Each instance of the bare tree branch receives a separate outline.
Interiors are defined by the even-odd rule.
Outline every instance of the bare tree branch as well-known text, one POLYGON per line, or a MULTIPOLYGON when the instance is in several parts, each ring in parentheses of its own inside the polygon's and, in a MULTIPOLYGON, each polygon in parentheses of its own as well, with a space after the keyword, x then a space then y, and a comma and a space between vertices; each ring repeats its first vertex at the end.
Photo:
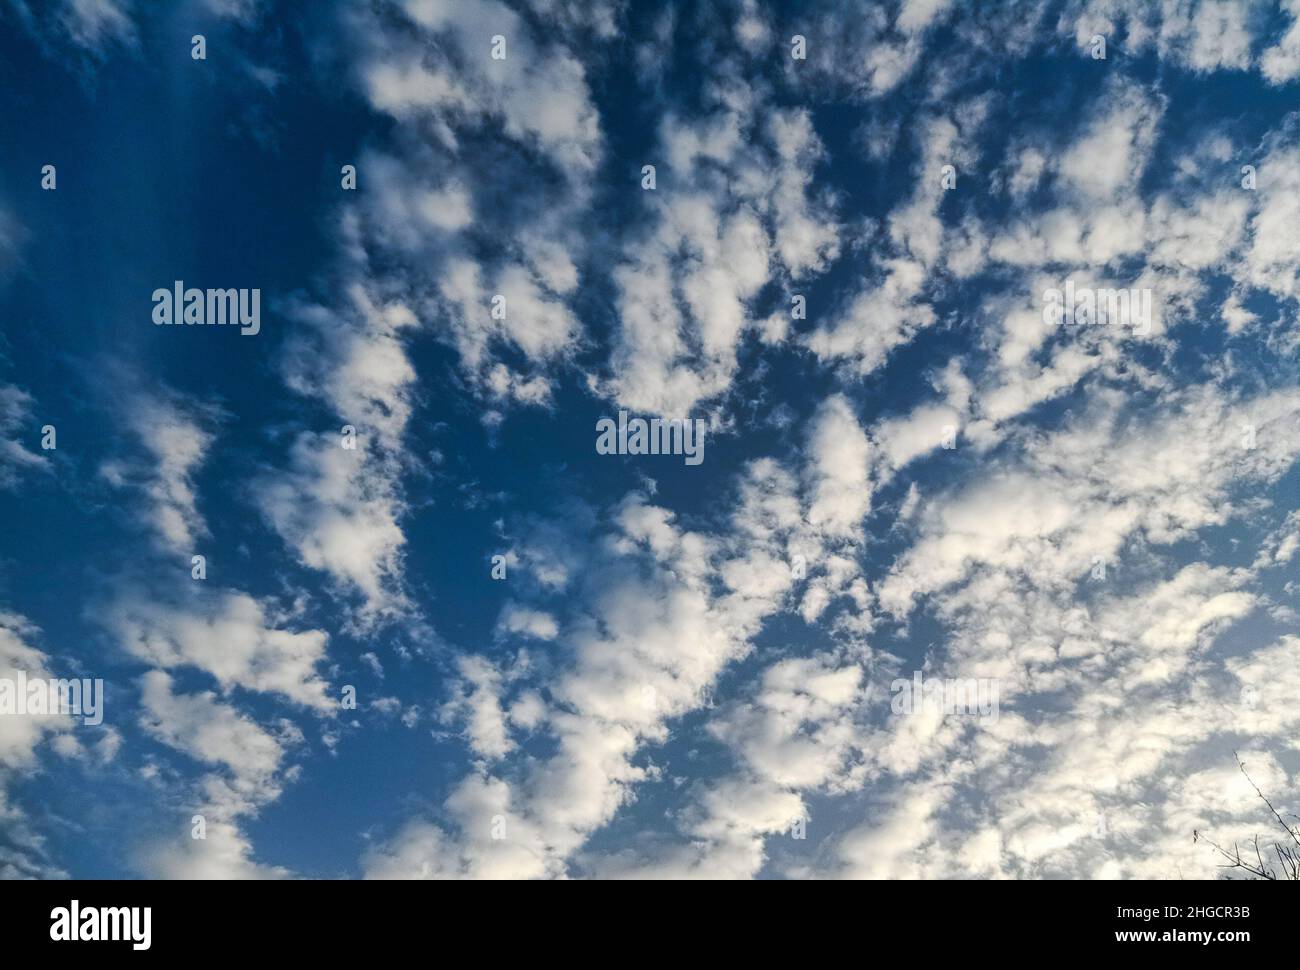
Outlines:
MULTIPOLYGON (((1290 826, 1250 776, 1238 753, 1233 751, 1239 769, 1295 846, 1279 844, 1276 840, 1272 844, 1272 849, 1283 880, 1300 882, 1300 832, 1290 826)), ((1234 842, 1231 852, 1194 829, 1193 842, 1203 841, 1210 846, 1227 862, 1218 868, 1229 870, 1239 870, 1254 878, 1273 881, 1279 878, 1273 864, 1267 862, 1260 848, 1258 834, 1251 839, 1255 859, 1252 863, 1243 858, 1239 846, 1234 842)), ((1300 816, 1290 815, 1294 819, 1300 816)))

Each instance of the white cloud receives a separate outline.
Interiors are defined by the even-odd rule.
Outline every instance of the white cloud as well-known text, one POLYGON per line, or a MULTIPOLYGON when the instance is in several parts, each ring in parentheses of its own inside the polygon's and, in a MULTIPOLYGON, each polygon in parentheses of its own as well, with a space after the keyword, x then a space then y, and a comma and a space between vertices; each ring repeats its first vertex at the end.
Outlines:
POLYGON ((1246 282, 1288 299, 1300 299, 1300 243, 1293 228, 1300 217, 1300 147, 1280 143, 1275 144, 1259 165, 1258 176, 1259 204, 1250 225, 1250 245, 1245 257, 1247 271, 1246 282))
POLYGON ((133 42, 135 30, 131 15, 130 0, 66 0, 60 19, 71 37, 79 46, 94 50, 101 49, 111 42, 133 42))
MULTIPOLYGON (((0 718, 0 771, 36 768, 36 748, 47 736, 64 731, 72 725, 71 717, 57 713, 49 715, 12 714, 0 718)), ((39 632, 23 618, 12 613, 0 612, 0 679, 14 681, 22 671, 30 680, 48 679, 54 676, 47 667, 48 657, 26 641, 39 632)))
POLYGON ((128 426, 148 455, 143 460, 111 459, 100 467, 100 476, 116 487, 134 486, 144 494, 149 504, 140 514, 164 547, 187 556, 204 551, 197 547, 197 540, 208 537, 208 528, 197 506, 194 476, 206 459, 216 436, 207 427, 215 418, 214 413, 188 408, 170 392, 156 396, 136 395, 126 405, 128 426))
POLYGON ((407 0, 401 5, 427 41, 445 38, 450 45, 396 45, 396 34, 386 34, 362 71, 366 90, 374 106, 402 118, 429 111, 449 126, 466 121, 498 120, 511 138, 534 142, 574 178, 590 171, 600 157, 601 148, 595 108, 591 105, 582 65, 562 49, 536 43, 523 20, 506 5, 488 0, 407 0), (490 58, 492 36, 506 37, 506 58, 490 58))
POLYGON ((410 605, 402 586, 402 554, 406 539, 399 522, 406 511, 399 478, 407 459, 401 447, 413 406, 415 374, 402 343, 403 332, 417 322, 409 309, 402 303, 376 304, 359 285, 350 289, 351 311, 337 312, 318 306, 299 307, 298 315, 319 330, 319 343, 304 341, 291 350, 286 363, 286 381, 300 393, 327 400, 340 423, 338 432, 300 432, 289 451, 289 468, 263 475, 255 499, 268 523, 292 547, 305 565, 326 572, 343 591, 359 593, 363 601, 357 616, 362 625, 406 611, 410 605), (352 428, 346 440, 342 428, 352 428))
POLYGON ((158 741, 216 770, 199 778, 192 793, 186 796, 188 806, 169 837, 147 836, 130 849, 132 863, 150 878, 177 879, 247 879, 282 878, 290 874, 283 868, 259 864, 252 859, 252 845, 240 828, 240 819, 254 814, 281 795, 285 746, 301 742, 301 732, 284 722, 277 738, 234 707, 218 700, 212 692, 176 694, 170 674, 154 669, 140 678, 140 726, 158 741), (196 825, 201 825, 201 838, 196 836, 196 825))
POLYGON ((807 518, 812 527, 833 536, 851 536, 857 533, 862 519, 870 509, 872 489, 869 480, 869 443, 846 398, 836 394, 822 404, 813 425, 810 443, 810 504, 807 518))
POLYGON ((238 779, 237 788, 251 795, 267 787, 280 765, 284 751, 276 740, 232 707, 218 701, 212 692, 178 696, 173 691, 171 677, 162 671, 154 670, 145 675, 140 681, 143 725, 148 732, 164 744, 186 753, 203 763, 222 766, 238 779))
POLYGON ((235 687, 278 694, 296 703, 325 713, 334 706, 317 668, 325 656, 328 634, 319 630, 294 631, 283 627, 284 620, 248 594, 224 591, 213 597, 184 600, 174 603, 150 596, 121 595, 106 608, 104 622, 130 654, 165 669, 191 666, 211 674, 226 691, 235 687))
MULTIPOLYGON (((38 715, 9 713, 0 717, 0 878, 56 878, 67 876, 51 861, 45 837, 32 826, 22 806, 11 799, 10 788, 16 779, 39 772, 43 766, 38 748, 48 739, 56 744, 68 736, 74 720, 65 714, 38 715)), ((28 642, 40 632, 21 616, 0 610, 0 679, 13 683, 22 674, 31 680, 54 677, 47 665, 49 658, 28 642)))
POLYGON ((508 603, 503 609, 497 625, 498 634, 520 634, 540 640, 554 640, 558 634, 558 625, 553 616, 546 612, 527 608, 514 603, 508 603))
MULTIPOLYGON (((553 757, 502 769, 502 777, 471 775, 461 782, 443 805, 451 826, 442 827, 417 819, 367 856, 365 868, 370 876, 552 877, 565 872, 568 858, 632 796, 632 786, 652 776, 632 760, 643 743, 666 738, 668 720, 701 705, 719 672, 745 652, 763 617, 779 605, 792 580, 787 563, 777 558, 780 522, 757 510, 737 511, 749 534, 726 551, 713 538, 681 529, 666 512, 630 494, 615 513, 616 532, 601 541, 602 560, 585 572, 591 578, 582 600, 585 612, 559 640, 567 659, 550 683, 545 724, 557 748, 553 757), (490 819, 501 814, 511 835, 504 839, 490 838, 490 819), (715 570, 727 579, 724 593, 711 594, 709 575, 715 570)), ((458 703, 471 712, 471 739, 482 754, 503 753, 510 748, 501 711, 509 704, 491 671, 477 663, 469 669, 478 687, 458 703)), ((745 501, 763 501, 764 468, 753 470, 757 488, 745 501)))
POLYGON ((1293 0, 1283 0, 1283 7, 1292 20, 1275 45, 1264 51, 1261 57, 1260 66, 1265 77, 1273 84, 1281 84, 1291 81, 1300 74, 1300 4, 1293 0))
POLYGON ((40 429, 31 425, 33 419, 31 395, 13 384, 0 384, 0 489, 13 488, 24 470, 33 468, 48 469, 50 464, 48 459, 29 450, 17 436, 26 432, 30 435, 40 429))
POLYGON ((613 377, 602 390, 631 409, 672 416, 688 416, 693 408, 728 392, 737 369, 737 354, 745 333, 757 329, 780 333, 751 317, 750 303, 768 281, 788 276, 793 282, 824 271, 839 253, 839 233, 832 200, 813 193, 811 172, 824 153, 808 112, 776 110, 759 115, 751 98, 720 83, 718 110, 690 119, 670 114, 660 128, 663 157, 656 174, 663 187, 643 194, 655 221, 653 230, 625 246, 625 259, 612 274, 619 290, 619 326, 610 355, 613 377))
POLYGON ((485 758, 498 759, 509 753, 515 746, 510 737, 506 713, 503 709, 501 700, 503 686, 501 673, 486 658, 475 656, 461 656, 456 661, 461 680, 455 687, 452 699, 444 706, 442 712, 444 720, 465 719, 466 732, 472 751, 485 758))
POLYGON ((981 564, 1036 571, 1055 582, 1067 583, 1087 572, 1095 555, 1113 562, 1127 537, 1140 529, 1150 541, 1168 544, 1206 525, 1224 523, 1235 513, 1228 489, 1239 480, 1272 481, 1300 454, 1300 437, 1291 431, 1300 397, 1285 391, 1242 402, 1227 401, 1208 390, 1191 390, 1174 399, 1175 405, 1137 429, 1122 423, 1115 399, 1097 395, 1090 418, 1036 444, 1028 458, 1034 470, 1005 470, 969 485, 950 501, 931 504, 923 514, 923 536, 907 551, 881 586, 881 602, 894 612, 907 613, 918 590, 936 590, 965 577, 981 564), (1247 447, 1243 427, 1257 428, 1256 447, 1247 447))

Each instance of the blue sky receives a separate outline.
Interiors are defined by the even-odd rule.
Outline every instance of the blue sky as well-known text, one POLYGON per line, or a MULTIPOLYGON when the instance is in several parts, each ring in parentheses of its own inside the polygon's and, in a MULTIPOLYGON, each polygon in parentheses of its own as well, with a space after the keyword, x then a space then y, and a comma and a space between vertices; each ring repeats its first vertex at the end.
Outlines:
POLYGON ((1300 232, 1300 8, 1293 3, 1045 2, 1003 7, 944 2, 643 4, 570 0, 278 4, 256 0, 0 0, 0 676, 102 679, 104 723, 0 712, 0 873, 7 877, 315 877, 1158 878, 1214 874, 1216 859, 1192 829, 1245 840, 1268 824, 1232 753, 1279 799, 1296 789, 1300 642, 1297 632, 1300 232), (260 330, 153 324, 154 290, 187 287, 260 290, 260 330), (597 454, 596 421, 619 413, 700 421, 705 457, 597 454), (1049 325, 1044 293, 1067 285, 1149 298, 1100 325, 1049 325), (966 684, 995 693, 995 711, 946 706, 966 684), (938 693, 901 711, 899 683, 919 673, 938 693))

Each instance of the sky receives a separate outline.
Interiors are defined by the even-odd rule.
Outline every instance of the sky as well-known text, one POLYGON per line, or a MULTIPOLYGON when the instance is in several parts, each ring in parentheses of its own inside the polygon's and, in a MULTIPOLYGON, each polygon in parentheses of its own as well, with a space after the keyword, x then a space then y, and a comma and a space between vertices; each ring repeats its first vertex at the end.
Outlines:
POLYGON ((1034 0, 1025 3, 534 0, 175 0, 0 0, 0 876, 8 878, 1208 878, 1219 874, 1216 844, 1246 843, 1273 824, 1255 789, 1300 812, 1300 573, 1300 1, 1034 0), (5 709, 5 684, 102 684, 100 711, 5 709), (601 446, 599 428, 621 418, 690 427, 698 451, 601 446), (219 291, 244 301, 244 325, 214 323, 219 291))

